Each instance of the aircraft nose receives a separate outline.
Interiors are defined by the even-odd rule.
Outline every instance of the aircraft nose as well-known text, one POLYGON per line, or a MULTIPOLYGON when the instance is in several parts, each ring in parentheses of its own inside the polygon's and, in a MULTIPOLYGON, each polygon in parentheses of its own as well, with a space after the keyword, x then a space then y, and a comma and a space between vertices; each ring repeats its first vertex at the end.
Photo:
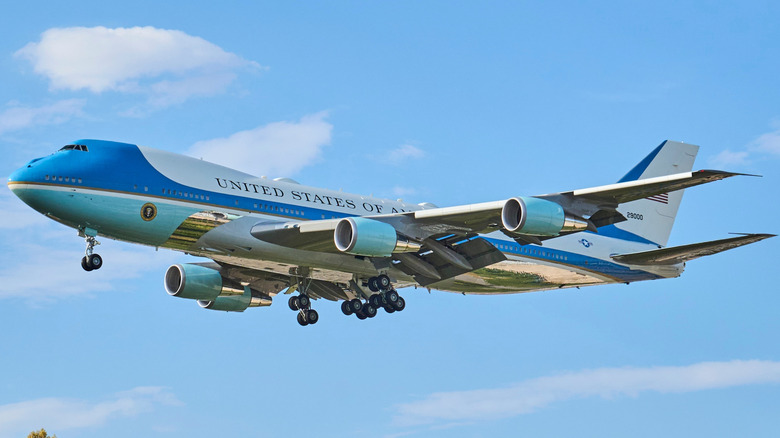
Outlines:
POLYGON ((26 180, 24 178, 26 167, 24 167, 16 170, 9 175, 7 184, 12 191, 16 194, 16 187, 18 182, 26 180))
POLYGON ((25 194, 27 191, 24 186, 26 182, 34 181, 35 177, 34 163, 40 160, 40 158, 31 161, 24 166, 11 173, 8 178, 7 184, 9 188, 14 194, 28 204, 25 194))

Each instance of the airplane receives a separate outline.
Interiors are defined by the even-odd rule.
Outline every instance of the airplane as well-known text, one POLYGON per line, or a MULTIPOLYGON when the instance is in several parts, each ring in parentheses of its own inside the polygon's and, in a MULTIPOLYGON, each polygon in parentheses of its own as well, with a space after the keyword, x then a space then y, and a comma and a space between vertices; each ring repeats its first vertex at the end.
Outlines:
POLYGON ((269 306, 277 295, 289 294, 288 304, 302 327, 320 320, 311 300, 341 301, 341 312, 362 319, 374 318, 381 308, 390 313, 404 310, 406 303, 397 290, 411 286, 467 294, 505 294, 679 277, 690 260, 767 239, 773 234, 746 234, 724 239, 671 247, 666 246, 685 188, 744 174, 713 170, 691 171, 699 146, 665 140, 615 184, 535 196, 518 196, 495 201, 441 208, 429 203, 414 204, 305 186, 291 179, 258 177, 191 157, 128 143, 85 139, 69 143, 50 156, 34 159, 10 175, 7 186, 24 202, 47 217, 77 230, 87 244, 81 267, 87 271, 100 269, 104 261, 94 250, 100 237, 178 251, 211 260, 171 265, 164 274, 164 288, 169 295, 195 301, 201 308, 239 313, 251 307, 269 306))

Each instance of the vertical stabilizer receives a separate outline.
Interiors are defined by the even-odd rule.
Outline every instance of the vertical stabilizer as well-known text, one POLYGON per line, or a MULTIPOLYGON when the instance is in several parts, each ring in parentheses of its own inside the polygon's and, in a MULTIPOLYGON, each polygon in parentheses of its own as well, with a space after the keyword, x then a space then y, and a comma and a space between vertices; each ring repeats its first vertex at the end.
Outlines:
MULTIPOLYGON (((678 209, 682 199, 684 190, 654 196, 620 205, 618 209, 628 220, 614 225, 619 229, 629 232, 663 247, 667 244, 678 209)), ((624 182, 687 172, 691 172, 699 147, 695 145, 666 140, 660 145, 624 176, 619 182, 624 182)))

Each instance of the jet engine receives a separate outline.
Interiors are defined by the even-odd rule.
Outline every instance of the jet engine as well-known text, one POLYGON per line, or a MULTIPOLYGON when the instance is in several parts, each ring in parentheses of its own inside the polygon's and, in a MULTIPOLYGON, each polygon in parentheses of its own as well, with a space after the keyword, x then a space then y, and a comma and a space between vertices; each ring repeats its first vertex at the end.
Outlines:
POLYGON ((242 312, 249 307, 269 306, 271 303, 270 299, 260 297, 252 296, 251 291, 247 285, 247 291, 244 295, 232 296, 220 296, 213 300, 198 300, 198 305, 204 309, 215 310, 242 312))
POLYGON ((259 296, 253 296, 252 291, 249 286, 244 286, 237 282, 222 276, 219 271, 205 266, 194 264, 178 264, 170 266, 166 272, 164 283, 166 292, 170 295, 182 298, 196 299, 201 307, 213 310, 235 311, 242 312, 248 307, 267 306, 271 304, 270 299, 259 296))
POLYGON ((365 256, 386 257, 393 253, 406 252, 416 252, 421 248, 421 244, 409 240, 399 235, 392 225, 364 217, 349 217, 339 221, 334 231, 334 243, 339 251, 349 254, 365 256))
POLYGON ((530 197, 515 197, 506 201, 502 209, 501 216, 503 228, 513 233, 536 236, 556 236, 563 232, 574 232, 587 230, 589 225, 586 220, 567 215, 559 204, 542 199, 530 197))

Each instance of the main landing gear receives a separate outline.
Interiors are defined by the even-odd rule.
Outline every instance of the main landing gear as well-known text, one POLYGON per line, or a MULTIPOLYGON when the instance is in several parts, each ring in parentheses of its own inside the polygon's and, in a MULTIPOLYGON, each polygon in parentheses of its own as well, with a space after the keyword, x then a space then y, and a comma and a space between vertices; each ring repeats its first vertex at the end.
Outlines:
POLYGON ((94 236, 85 236, 86 243, 86 247, 85 256, 82 258, 81 263, 82 268, 86 271, 90 271, 100 269, 102 266, 102 257, 99 255, 93 252, 94 247, 100 244, 94 236))
POLYGON ((341 307, 342 312, 346 315, 350 315, 354 314, 357 318, 362 320, 375 317, 379 308, 383 308, 387 313, 391 313, 404 310, 405 306, 405 301, 392 286, 392 283, 387 275, 382 274, 368 279, 368 286, 371 292, 375 292, 364 302, 356 298, 342 302, 341 307))
POLYGON ((298 278, 298 287, 300 294, 298 295, 291 296, 288 301, 289 308, 294 311, 298 311, 297 320, 300 325, 303 326, 314 324, 318 321, 319 317, 317 311, 311 308, 311 300, 307 294, 308 285, 312 282, 310 278, 298 278))

